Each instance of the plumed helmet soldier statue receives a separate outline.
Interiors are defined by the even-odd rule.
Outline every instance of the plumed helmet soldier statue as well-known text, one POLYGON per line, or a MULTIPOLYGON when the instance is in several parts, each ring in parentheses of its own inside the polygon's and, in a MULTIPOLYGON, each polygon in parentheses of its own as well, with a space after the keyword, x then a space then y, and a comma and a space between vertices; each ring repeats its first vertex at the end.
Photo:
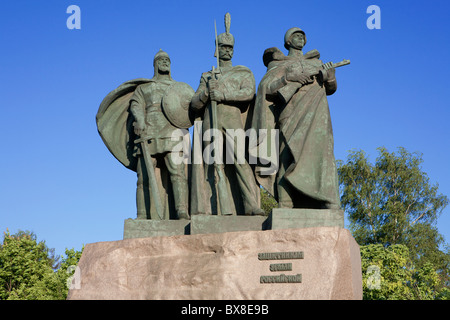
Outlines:
MULTIPOLYGON (((244 215, 260 215, 264 213, 260 208, 260 192, 251 167, 247 161, 238 161, 239 153, 233 139, 228 133, 246 129, 246 118, 255 96, 255 81, 252 71, 243 65, 233 66, 232 59, 234 51, 235 39, 230 32, 231 16, 228 12, 225 16, 225 32, 218 35, 215 40, 216 47, 215 54, 217 61, 217 68, 202 74, 200 78, 200 83, 193 97, 191 104, 192 111, 202 120, 202 131, 204 135, 213 132, 212 141, 203 142, 202 151, 207 150, 213 142, 224 141, 226 151, 229 155, 228 161, 221 156, 221 152, 215 153, 212 163, 203 163, 203 167, 193 166, 192 181, 196 189, 191 192, 191 214, 244 215)), ((217 151, 223 146, 219 142, 213 150, 217 151)), ((194 154, 199 151, 193 150, 194 154)))

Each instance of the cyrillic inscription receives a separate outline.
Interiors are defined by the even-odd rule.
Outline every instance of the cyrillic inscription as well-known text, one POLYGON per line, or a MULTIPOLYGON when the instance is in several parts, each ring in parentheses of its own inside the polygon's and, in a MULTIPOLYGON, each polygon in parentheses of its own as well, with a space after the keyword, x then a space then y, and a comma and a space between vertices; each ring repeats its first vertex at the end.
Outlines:
POLYGON ((302 281, 302 276, 301 274, 291 275, 279 274, 281 275, 269 276, 260 276, 260 283, 264 284, 267 283, 301 283, 302 281))
POLYGON ((281 263, 279 264, 270 264, 270 271, 274 272, 275 271, 292 271, 292 263, 281 263))
POLYGON ((305 257, 304 256, 302 251, 299 251, 295 252, 283 252, 263 253, 258 253, 258 259, 261 260, 276 260, 295 259, 302 259, 305 257))

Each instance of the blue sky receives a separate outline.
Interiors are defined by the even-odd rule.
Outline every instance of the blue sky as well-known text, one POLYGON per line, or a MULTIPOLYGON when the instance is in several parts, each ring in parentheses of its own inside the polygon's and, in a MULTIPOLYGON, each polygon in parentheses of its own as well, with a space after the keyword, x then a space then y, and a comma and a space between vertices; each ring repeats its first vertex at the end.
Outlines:
MULTIPOLYGON (((231 13, 231 32, 236 39, 233 63, 245 65, 252 70, 258 84, 265 72, 261 55, 266 48, 276 46, 283 50, 283 37, 287 29, 297 26, 305 30, 308 40, 305 50, 318 49, 324 62, 351 59, 351 65, 337 69, 338 91, 329 98, 335 141, 335 158, 345 160, 350 149, 363 149, 374 162, 378 147, 385 146, 391 152, 402 146, 411 152, 416 151, 423 153, 423 168, 432 183, 439 183, 439 191, 450 197, 450 145, 448 88, 450 47, 448 39, 450 3, 444 0, 420 1, 355 0, 351 1, 159 1, 53 0, 31 1, 16 0, 3 3, 0 13, 0 70, 1 146, 0 169, 0 231, 32 230, 60 255, 67 248, 81 249, 82 244, 103 241, 122 240, 124 219, 136 217, 135 200, 136 174, 121 165, 108 151, 97 132, 95 117, 99 104, 108 93, 127 80, 153 76, 152 56, 161 48, 171 55, 173 79, 187 83, 196 89, 202 72, 210 70, 214 63, 214 19, 217 23, 219 33, 224 31, 223 18, 226 11, 231 13), (81 30, 71 30, 66 27, 67 7, 73 4, 81 8, 81 30), (381 29, 369 30, 366 25, 368 5, 379 5, 381 12, 381 29)), ((446 207, 438 222, 438 229, 450 242, 450 207, 446 207)))

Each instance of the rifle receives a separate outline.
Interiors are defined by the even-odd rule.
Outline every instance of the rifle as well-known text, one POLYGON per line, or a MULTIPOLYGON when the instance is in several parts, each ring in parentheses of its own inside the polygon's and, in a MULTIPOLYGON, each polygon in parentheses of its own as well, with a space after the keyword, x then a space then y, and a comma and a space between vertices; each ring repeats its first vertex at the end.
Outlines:
MULTIPOLYGON (((214 167, 217 174, 218 175, 214 177, 214 181, 217 187, 218 195, 218 200, 220 207, 221 215, 231 215, 232 213, 230 206, 230 201, 228 193, 228 188, 226 183, 224 170, 222 165, 219 165, 215 159, 214 163, 214 167)), ((218 128, 217 111, 217 101, 211 100, 210 106, 211 122, 211 128, 215 133, 218 128)), ((219 64, 218 41, 217 32, 216 21, 214 21, 215 31, 216 54, 217 62, 217 68, 219 68, 219 64)), ((223 147, 218 145, 219 140, 215 136, 213 142, 214 144, 214 152, 223 147)), ((213 66, 212 69, 212 77, 217 81, 217 75, 221 72, 213 66)))
MULTIPOLYGON (((291 98, 301 86, 303 85, 297 82, 291 82, 289 83, 278 90, 279 95, 282 97, 286 104, 291 98)), ((309 74, 311 78, 315 76, 319 75, 322 80, 323 78, 326 64, 322 64, 321 66, 313 71, 309 74)), ((335 68, 343 66, 350 64, 350 60, 345 59, 337 63, 332 63, 331 67, 329 68, 335 68)))

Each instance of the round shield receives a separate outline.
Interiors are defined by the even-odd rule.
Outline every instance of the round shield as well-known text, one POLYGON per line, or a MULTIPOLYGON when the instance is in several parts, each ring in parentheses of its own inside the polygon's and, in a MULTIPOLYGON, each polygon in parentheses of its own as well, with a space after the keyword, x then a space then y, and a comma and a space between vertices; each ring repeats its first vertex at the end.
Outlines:
POLYGON ((181 82, 176 82, 169 87, 165 92, 162 99, 162 108, 166 116, 171 123, 175 126, 179 128, 185 129, 190 128, 193 124, 193 118, 189 109, 190 102, 195 93, 191 86, 185 83, 181 82))

